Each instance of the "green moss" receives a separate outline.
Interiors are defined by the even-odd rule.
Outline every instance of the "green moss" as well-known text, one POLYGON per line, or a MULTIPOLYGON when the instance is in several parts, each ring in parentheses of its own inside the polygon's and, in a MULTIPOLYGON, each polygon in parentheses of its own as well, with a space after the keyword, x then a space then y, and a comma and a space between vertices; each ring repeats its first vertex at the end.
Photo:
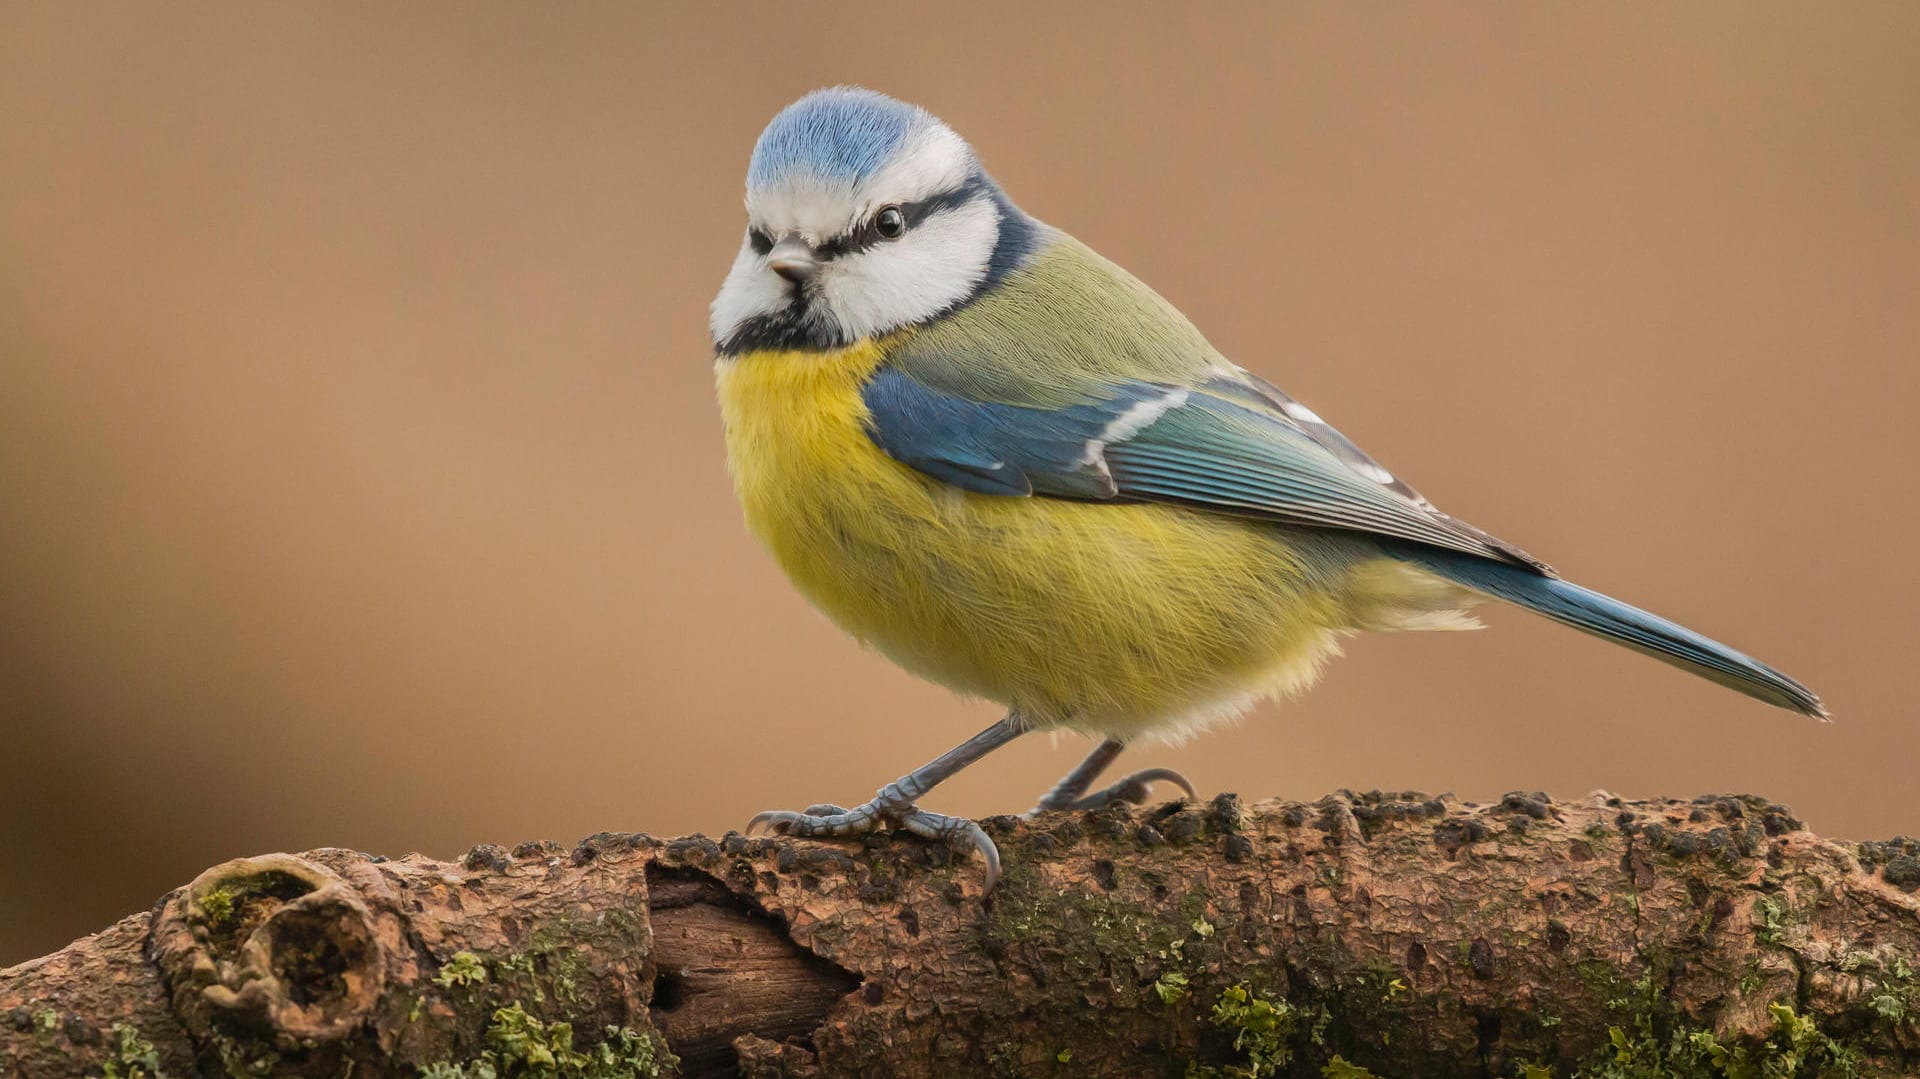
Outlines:
MULTIPOLYGON (((1523 1058, 1498 1074, 1515 1079, 1621 1079, 1857 1079, 1873 1073, 1862 1050, 1788 1002, 1775 1002, 1766 1009, 1772 1025, 1764 1037, 1726 1039, 1680 1013, 1660 991, 1665 976, 1653 969, 1631 980, 1602 963, 1580 964, 1580 977, 1614 1017, 1606 1042, 1582 1067, 1560 1072, 1523 1058)), ((1233 1063, 1188 1065, 1186 1079, 1269 1079, 1282 1075, 1320 1074, 1324 1079, 1364 1079, 1372 1073, 1342 1056, 1322 1056, 1337 1044, 1345 1053, 1368 1044, 1364 1034, 1385 1044, 1388 1031, 1403 1030, 1422 999, 1391 969, 1348 969, 1313 989, 1308 1003, 1262 995, 1243 982, 1224 990, 1211 1008, 1210 1023, 1233 1032, 1233 1063)), ((1867 1005, 1882 1023, 1912 1022, 1913 999, 1907 991, 1913 968, 1898 956, 1883 964, 1874 959, 1867 1005)))
POLYGON ((45 1008, 34 1013, 33 1018, 35 1029, 41 1033, 51 1033, 59 1028, 59 1016, 57 1011, 51 1008, 45 1008))
POLYGON ((232 916, 235 910, 237 897, 235 892, 230 886, 222 885, 212 889, 200 897, 196 905, 202 917, 208 925, 216 927, 224 925, 232 916))
POLYGON ((189 919, 205 936, 216 954, 227 955, 238 949, 246 937, 280 905, 312 892, 318 884, 303 875, 280 869, 258 869, 237 873, 198 887, 191 898, 189 919))
POLYGON ((1397 1008, 1412 991, 1397 969, 1387 963, 1375 963, 1356 971, 1352 971, 1336 980, 1335 990, 1343 1013, 1360 1012, 1373 1015, 1385 1010, 1397 1008))
POLYGON ((1226 988, 1212 1007, 1210 1023, 1234 1031, 1233 1049, 1244 1056, 1244 1061, 1219 1068, 1193 1064, 1187 1070, 1187 1079, 1212 1079, 1223 1076, 1233 1079, 1270 1079, 1292 1060, 1294 1039, 1300 1028, 1301 1012, 1284 1000, 1261 995, 1243 983, 1226 988))
POLYGON ((1575 975, 1582 984, 1595 998, 1606 1003, 1608 1007, 1626 1007, 1639 992, 1638 986, 1649 984, 1644 977, 1638 982, 1628 980, 1608 961, 1597 958, 1588 958, 1578 962, 1574 969, 1575 975))
POLYGON ((158 1051, 152 1043, 142 1037, 133 1025, 122 1022, 113 1025, 113 1056, 104 1063, 100 1071, 92 1073, 89 1079, 168 1079, 161 1067, 158 1051))
POLYGON ((572 1025, 563 1021, 542 1022, 516 1002, 494 1012, 486 1034, 488 1047, 479 1057, 462 1064, 439 1062, 420 1068, 421 1079, 648 1079, 672 1073, 679 1061, 655 1035, 621 1026, 606 1026, 601 1042, 584 1051, 575 1047, 572 1025))
POLYGON ((1060 892, 1012 864, 999 886, 981 946, 991 955, 1038 940, 1065 950, 1064 965, 1076 978, 1109 980, 1115 986, 1154 985, 1162 970, 1199 971, 1219 949, 1215 928, 1205 918, 1204 897, 1187 895, 1144 909, 1124 896, 1077 889, 1060 892), (1168 917, 1170 907, 1179 918, 1168 917))
POLYGON ((1875 955, 1867 952, 1856 952, 1844 958, 1841 969, 1866 979, 1866 996, 1868 1007, 1879 1020, 1896 1029, 1920 1022, 1920 979, 1916 979, 1913 967, 1905 957, 1897 954, 1885 962, 1875 955))
MULTIPOLYGON (((564 911, 532 929, 523 948, 505 956, 484 956, 464 949, 453 954, 431 980, 465 1024, 486 1024, 486 1049, 472 1060, 435 1062, 420 1069, 424 1075, 439 1079, 620 1079, 663 1074, 677 1063, 663 1040, 620 1026, 606 1026, 588 1049, 574 1047, 575 1030, 570 1023, 544 1017, 550 1015, 587 1015, 598 1011, 590 971, 596 954, 615 957, 632 949, 641 930, 631 915, 617 911, 590 916, 564 911)), ((415 1001, 413 1013, 420 1014, 423 1002, 415 1001)))
POLYGON ((222 1069, 230 1079, 266 1079, 278 1074, 281 1059, 279 1053, 270 1049, 260 1051, 258 1055, 250 1055, 251 1050, 216 1030, 213 1035, 216 1053, 220 1061, 222 1069))
POLYGON ((1598 1060, 1576 1073, 1574 1079, 1854 1079, 1864 1073, 1859 1053, 1824 1033, 1812 1017, 1800 1015, 1785 1002, 1768 1005, 1774 1029, 1760 1044, 1722 1042, 1712 1031, 1690 1025, 1664 1009, 1650 976, 1639 980, 1631 997, 1609 1002, 1609 1009, 1626 1012, 1623 1024, 1609 1027, 1609 1045, 1598 1060))
POLYGON ((502 988, 501 1000, 517 996, 536 1004, 545 1004, 550 998, 572 1010, 582 1003, 580 987, 587 970, 586 952, 596 950, 613 956, 629 949, 642 932, 631 913, 609 910, 590 919, 567 911, 537 926, 529 936, 525 949, 491 963, 491 979, 502 988))
POLYGON ((540 974, 540 966, 532 955, 525 953, 517 953, 495 962, 494 971, 500 983, 511 986, 537 1004, 545 1004, 547 996, 540 974))
POLYGON ((1168 971, 1160 975, 1154 984, 1155 993, 1163 1004, 1173 1004, 1187 996, 1189 980, 1186 975, 1178 971, 1168 971))
POLYGON ((1778 945, 1782 943, 1784 935, 1792 921, 1789 909, 1783 899, 1764 894, 1755 901, 1754 914, 1756 921, 1756 939, 1763 944, 1778 945))
POLYGON ((456 953, 433 980, 435 984, 443 988, 483 984, 488 981, 488 974, 483 963, 475 953, 463 950, 456 953))

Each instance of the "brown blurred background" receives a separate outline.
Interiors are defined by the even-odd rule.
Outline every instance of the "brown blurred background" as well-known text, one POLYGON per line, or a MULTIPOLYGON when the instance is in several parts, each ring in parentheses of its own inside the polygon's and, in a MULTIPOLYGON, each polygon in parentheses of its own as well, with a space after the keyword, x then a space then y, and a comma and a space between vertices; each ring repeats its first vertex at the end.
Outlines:
MULTIPOLYGON (((0 30, 0 964, 30 957, 138 908, 215 860, 320 845, 453 856, 473 844, 627 829, 724 832, 760 809, 857 798, 996 718, 859 650, 798 599, 744 532, 731 497, 711 389, 705 309, 739 241, 743 166, 764 121, 807 88, 854 81, 925 104, 970 138, 1017 201, 1132 268, 1188 312, 1226 352, 1306 400, 1446 508, 1548 557, 1577 579, 1649 605, 1777 663, 1827 695, 1840 722, 1823 728, 1516 612, 1494 611, 1489 633, 1360 639, 1311 696, 1179 749, 1129 755, 1250 796, 1312 797, 1337 787, 1653 795, 1754 790, 1792 803, 1817 829, 1854 838, 1920 831, 1915 464, 1920 464, 1920 4, 1101 7, 1084 11, 775 5, 5 5, 0 30)), ((929 804, 973 814, 1024 809, 1084 748, 1034 737, 950 783, 929 804)))

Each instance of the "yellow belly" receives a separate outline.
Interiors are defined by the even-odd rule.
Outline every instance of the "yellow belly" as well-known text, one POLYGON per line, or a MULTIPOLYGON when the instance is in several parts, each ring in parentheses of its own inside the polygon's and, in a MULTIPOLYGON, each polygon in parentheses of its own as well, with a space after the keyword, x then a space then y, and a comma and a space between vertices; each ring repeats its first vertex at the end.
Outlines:
POLYGON ((1381 559, 1364 541, 1159 505, 1090 503, 973 494, 932 480, 882 454, 865 433, 859 386, 881 360, 881 349, 866 343, 837 353, 752 353, 719 362, 717 380, 733 476, 747 522, 804 594, 843 628, 925 678, 1017 708, 1034 727, 1062 726, 1119 738, 1179 734, 1265 694, 1299 688, 1310 682, 1341 630, 1395 627, 1456 605, 1431 579, 1381 559))

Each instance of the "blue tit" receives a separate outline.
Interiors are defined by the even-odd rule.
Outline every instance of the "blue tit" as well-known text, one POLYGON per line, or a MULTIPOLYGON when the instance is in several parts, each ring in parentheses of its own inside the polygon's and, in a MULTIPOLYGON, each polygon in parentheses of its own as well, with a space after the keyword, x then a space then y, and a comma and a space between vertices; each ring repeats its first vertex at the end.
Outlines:
POLYGON ((1438 509, 1307 407, 1221 355, 1179 311, 1123 269, 1016 207, 957 133, 922 109, 861 88, 815 91, 779 113, 756 142, 746 178, 746 235, 710 313, 718 393, 732 475, 747 524, 806 597, 851 634, 922 677, 1005 705, 1006 718, 857 806, 760 813, 753 824, 796 836, 845 836, 887 825, 982 852, 996 880, 998 853, 976 824, 916 805, 933 785, 1025 731, 1068 729, 1102 740, 1037 806, 1043 811, 1141 800, 1149 781, 1187 782, 1167 770, 1144 771, 1089 795, 1092 783, 1125 745, 1147 736, 1177 740, 1269 696, 1303 691, 1349 633, 1476 628, 1469 608, 1488 597, 1521 606, 1782 708, 1824 718, 1820 699, 1782 672, 1670 621, 1566 581, 1532 555, 1438 509))

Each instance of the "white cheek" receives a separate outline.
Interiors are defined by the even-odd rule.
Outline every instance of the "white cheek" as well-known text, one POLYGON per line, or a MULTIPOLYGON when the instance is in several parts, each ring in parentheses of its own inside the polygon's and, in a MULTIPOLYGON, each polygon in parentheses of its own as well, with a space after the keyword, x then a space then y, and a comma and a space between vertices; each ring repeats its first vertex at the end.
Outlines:
POLYGON ((998 210, 989 200, 977 199, 953 210, 930 217, 898 241, 880 244, 861 253, 834 260, 822 277, 822 293, 837 322, 854 338, 870 337, 930 317, 967 297, 985 276, 998 233, 998 210))
POLYGON ((744 322, 756 316, 772 313, 787 306, 786 283, 766 267, 764 258, 753 251, 749 243, 744 242, 719 292, 711 306, 710 331, 715 343, 721 342, 744 322))

